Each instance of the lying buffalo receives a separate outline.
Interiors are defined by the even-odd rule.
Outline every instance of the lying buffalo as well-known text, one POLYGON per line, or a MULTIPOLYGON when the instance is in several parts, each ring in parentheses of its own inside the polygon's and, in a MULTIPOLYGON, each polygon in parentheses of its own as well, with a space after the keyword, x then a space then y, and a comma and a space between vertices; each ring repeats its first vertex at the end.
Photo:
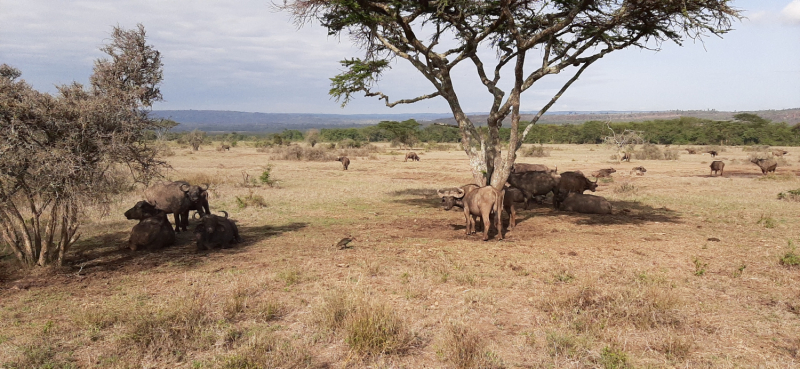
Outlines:
POLYGON ((175 182, 163 183, 154 185, 145 190, 145 197, 146 201, 167 214, 173 213, 175 222, 175 231, 180 233, 180 230, 186 231, 188 226, 188 215, 190 210, 196 210, 201 216, 209 211, 208 208, 207 193, 208 185, 203 188, 196 185, 191 185, 187 182, 183 181, 177 181, 175 182))
POLYGON ((223 144, 217 147, 217 151, 221 151, 219 152, 226 151, 230 151, 230 145, 223 144))
POLYGON ((551 171, 546 165, 540 164, 515 163, 514 162, 511 169, 511 173, 519 173, 536 171, 557 173, 557 166, 551 171))
POLYGON ((222 217, 212 214, 206 214, 201 217, 200 222, 196 227, 194 232, 196 241, 197 251, 207 250, 214 248, 226 248, 230 245, 240 242, 241 238, 239 234, 238 229, 234 222, 228 218, 228 212, 222 211, 226 217, 222 217))
POLYGON ((554 192, 553 202, 554 208, 558 209, 562 201, 571 193, 577 193, 581 194, 587 190, 595 192, 598 186, 597 181, 591 181, 584 176, 581 172, 564 172, 560 174, 560 180, 554 192))
POLYGON ((789 153, 788 152, 788 151, 781 150, 777 149, 779 150, 772 150, 773 157, 774 156, 779 156, 781 157, 789 153))
POLYGON ((639 176, 643 176, 647 171, 643 166, 639 166, 631 169, 631 175, 635 174, 634 173, 639 176))
POLYGON ((598 196, 585 194, 571 193, 561 202, 561 210, 566 211, 590 214, 612 214, 612 206, 605 198, 598 196))
POLYGON ((466 220, 466 235, 476 233, 475 221, 475 217, 481 217, 483 225, 484 241, 488 240, 488 233, 492 223, 492 213, 494 216, 494 223, 498 233, 498 238, 502 240, 503 238, 501 218, 504 191, 499 191, 491 186, 487 186, 478 188, 474 185, 467 185, 455 190, 437 191, 442 200, 444 210, 449 210, 455 206, 463 208, 466 220))
POLYGON ((617 171, 613 168, 608 168, 604 169, 601 169, 592 173, 592 175, 596 178, 610 177, 612 173, 614 173, 617 171))
POLYGON ((717 173, 722 177, 725 164, 721 161, 713 161, 710 165, 711 172, 710 175, 714 177, 715 172, 719 172, 717 173))
POLYGON ((524 197, 525 208, 527 209, 531 198, 538 196, 544 196, 551 192, 556 192, 560 179, 560 175, 551 172, 533 171, 534 172, 511 173, 508 178, 508 184, 513 187, 518 189, 523 193, 524 197))
POLYGON ((408 152, 405 156, 405 160, 403 161, 407 161, 410 159, 413 161, 419 161, 420 159, 418 155, 414 152, 408 152))
POLYGON ((343 166, 343 170, 348 170, 348 167, 350 163, 350 159, 345 156, 341 156, 336 159, 336 160, 341 162, 343 166))
POLYGON ((754 164, 758 165, 764 175, 770 172, 774 173, 777 167, 777 163, 774 159, 770 158, 765 159, 761 158, 761 159, 754 158, 750 160, 754 164))
POLYGON ((136 250, 142 248, 150 250, 158 249, 175 244, 175 232, 168 220, 165 212, 157 209, 152 205, 145 201, 140 201, 133 207, 124 213, 127 219, 138 219, 139 223, 134 226, 131 232, 128 244, 131 250, 136 250))

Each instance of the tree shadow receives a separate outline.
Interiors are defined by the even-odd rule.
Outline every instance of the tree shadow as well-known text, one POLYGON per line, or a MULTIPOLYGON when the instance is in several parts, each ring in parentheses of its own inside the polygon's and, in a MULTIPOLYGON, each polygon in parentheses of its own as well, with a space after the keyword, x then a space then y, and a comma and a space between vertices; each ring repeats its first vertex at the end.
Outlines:
POLYGON ((396 197, 413 197, 411 198, 405 198, 390 200, 393 202, 413 206, 427 208, 437 208, 441 207, 441 199, 437 194, 437 189, 421 188, 413 188, 411 189, 407 189, 392 191, 388 193, 389 196, 396 197))
POLYGON ((576 224, 583 225, 601 225, 624 224, 634 224, 639 225, 649 223, 681 223, 681 215, 676 211, 665 207, 655 208, 651 206, 642 204, 637 201, 608 201, 612 204, 613 214, 588 214, 560 211, 551 208, 550 212, 537 213, 532 216, 547 216, 551 217, 566 216, 576 224))

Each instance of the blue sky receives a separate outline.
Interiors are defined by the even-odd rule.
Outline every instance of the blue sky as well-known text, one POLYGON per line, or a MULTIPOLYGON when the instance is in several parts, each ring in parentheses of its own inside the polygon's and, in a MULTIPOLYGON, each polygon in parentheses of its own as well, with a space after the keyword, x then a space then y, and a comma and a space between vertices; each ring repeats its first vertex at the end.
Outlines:
MULTIPOLYGON (((40 90, 54 92, 56 83, 87 82, 95 59, 102 56, 98 49, 107 40, 114 25, 132 29, 138 23, 144 24, 151 44, 163 53, 165 79, 162 88, 164 99, 154 109, 230 110, 277 113, 324 113, 343 114, 419 112, 449 112, 447 105, 440 99, 390 109, 374 98, 359 97, 344 109, 327 95, 330 78, 339 72, 339 59, 362 55, 346 38, 329 37, 323 28, 312 24, 296 29, 288 14, 274 11, 269 0, 216 1, 162 0, 0 0, 0 61, 22 69, 24 79, 40 90)), ((744 0, 732 2, 745 16, 724 39, 706 38, 703 43, 688 41, 681 47, 665 43, 659 52, 631 49, 613 53, 591 66, 551 110, 689 110, 693 109, 750 110, 800 108, 800 0, 744 0)), ((434 91, 427 81, 400 59, 380 82, 380 89, 394 99, 409 98, 434 91)), ((474 69, 465 65, 454 72, 462 104, 470 112, 487 111, 492 100, 474 76, 474 69)), ((522 110, 538 110, 560 86, 567 76, 556 76, 534 86, 522 99, 522 110)))

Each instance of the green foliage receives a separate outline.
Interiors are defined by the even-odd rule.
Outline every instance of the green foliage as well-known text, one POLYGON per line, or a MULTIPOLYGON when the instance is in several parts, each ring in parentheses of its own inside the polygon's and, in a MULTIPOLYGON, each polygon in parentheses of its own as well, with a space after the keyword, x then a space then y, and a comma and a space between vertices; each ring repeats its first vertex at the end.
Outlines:
POLYGON ((273 178, 271 176, 271 171, 272 167, 273 166, 269 165, 264 168, 264 170, 262 173, 259 178, 259 181, 263 184, 267 185, 271 187, 275 186, 278 182, 273 178))
POLYGON ((400 122, 394 121, 383 121, 378 124, 377 128, 388 133, 388 136, 391 141, 400 143, 409 147, 418 141, 417 136, 420 124, 413 119, 400 122))
POLYGON ((794 190, 789 190, 778 194, 777 198, 783 200, 800 202, 800 189, 796 189, 794 190))
POLYGON ((601 356, 601 361, 603 368, 608 369, 615 369, 630 368, 627 354, 620 349, 616 348, 605 347, 602 351, 601 356))
POLYGON ((699 258, 695 258, 693 261, 695 268, 694 275, 697 276, 701 276, 705 274, 708 265, 707 263, 703 263, 699 258))
POLYGON ((283 141, 288 142, 295 142, 302 141, 304 140, 304 136, 302 132, 298 130, 294 130, 284 129, 284 130, 281 134, 283 141))
POLYGON ((765 216, 762 214, 759 220, 758 220, 756 224, 763 224, 764 227, 767 228, 771 229, 776 227, 777 225, 777 221, 773 218, 770 216, 765 216))
POLYGON ((796 248, 792 241, 788 240, 788 246, 789 250, 780 259, 780 264, 787 266, 796 266, 800 265, 800 256, 796 252, 796 248))
MULTIPOLYGON (((371 60, 365 61, 358 58, 340 60, 340 64, 348 70, 330 79, 331 83, 330 95, 336 98, 337 103, 341 101, 341 106, 344 107, 352 100, 352 94, 359 92, 363 92, 368 93, 370 88, 379 78, 384 69, 389 68, 389 62, 386 60, 371 60)), ((352 17, 358 17, 355 13, 348 15, 352 17)))

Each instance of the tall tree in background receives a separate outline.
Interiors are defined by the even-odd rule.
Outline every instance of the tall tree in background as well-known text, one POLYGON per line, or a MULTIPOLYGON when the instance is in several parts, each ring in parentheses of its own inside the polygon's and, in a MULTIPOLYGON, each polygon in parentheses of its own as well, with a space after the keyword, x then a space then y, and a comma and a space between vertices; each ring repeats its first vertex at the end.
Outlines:
POLYGON ((281 9, 290 11, 299 25, 315 20, 328 29, 329 35, 346 35, 365 51, 365 57, 342 60, 345 71, 333 78, 330 93, 345 105, 358 93, 383 99, 388 107, 439 97, 446 99, 460 130, 462 145, 470 159, 470 165, 476 183, 502 188, 516 157, 516 153, 533 125, 579 77, 588 66, 611 52, 631 47, 656 49, 666 40, 680 44, 686 38, 698 38, 710 34, 721 35, 730 30, 732 20, 739 16, 738 11, 729 6, 730 0, 498 0, 286 0, 281 9), (452 71, 461 63, 471 63, 491 98, 486 133, 479 132, 463 110, 453 83, 452 71), (406 60, 433 86, 433 92, 421 96, 391 101, 388 96, 374 88, 382 73, 390 68, 389 62, 397 58, 406 60), (543 107, 524 131, 519 130, 521 95, 546 76, 569 72, 571 76, 543 107), (510 149, 502 155, 499 129, 508 116, 511 121, 510 149), (505 68, 514 75, 509 92, 499 84, 505 68))
POLYGON ((102 201, 117 190, 120 169, 125 168, 139 181, 148 181, 166 164, 156 159, 156 151, 146 143, 146 133, 161 129, 164 122, 148 118, 148 112, 153 102, 161 99, 159 85, 162 79, 162 65, 159 52, 146 43, 144 28, 140 25, 136 30, 113 29, 111 43, 101 49, 109 58, 96 61, 89 89, 77 83, 60 86, 55 96, 35 90, 22 79, 20 71, 6 65, 0 66, 0 196, 0 240, 8 246, 24 266, 63 264, 65 253, 78 238, 84 206, 102 201))

